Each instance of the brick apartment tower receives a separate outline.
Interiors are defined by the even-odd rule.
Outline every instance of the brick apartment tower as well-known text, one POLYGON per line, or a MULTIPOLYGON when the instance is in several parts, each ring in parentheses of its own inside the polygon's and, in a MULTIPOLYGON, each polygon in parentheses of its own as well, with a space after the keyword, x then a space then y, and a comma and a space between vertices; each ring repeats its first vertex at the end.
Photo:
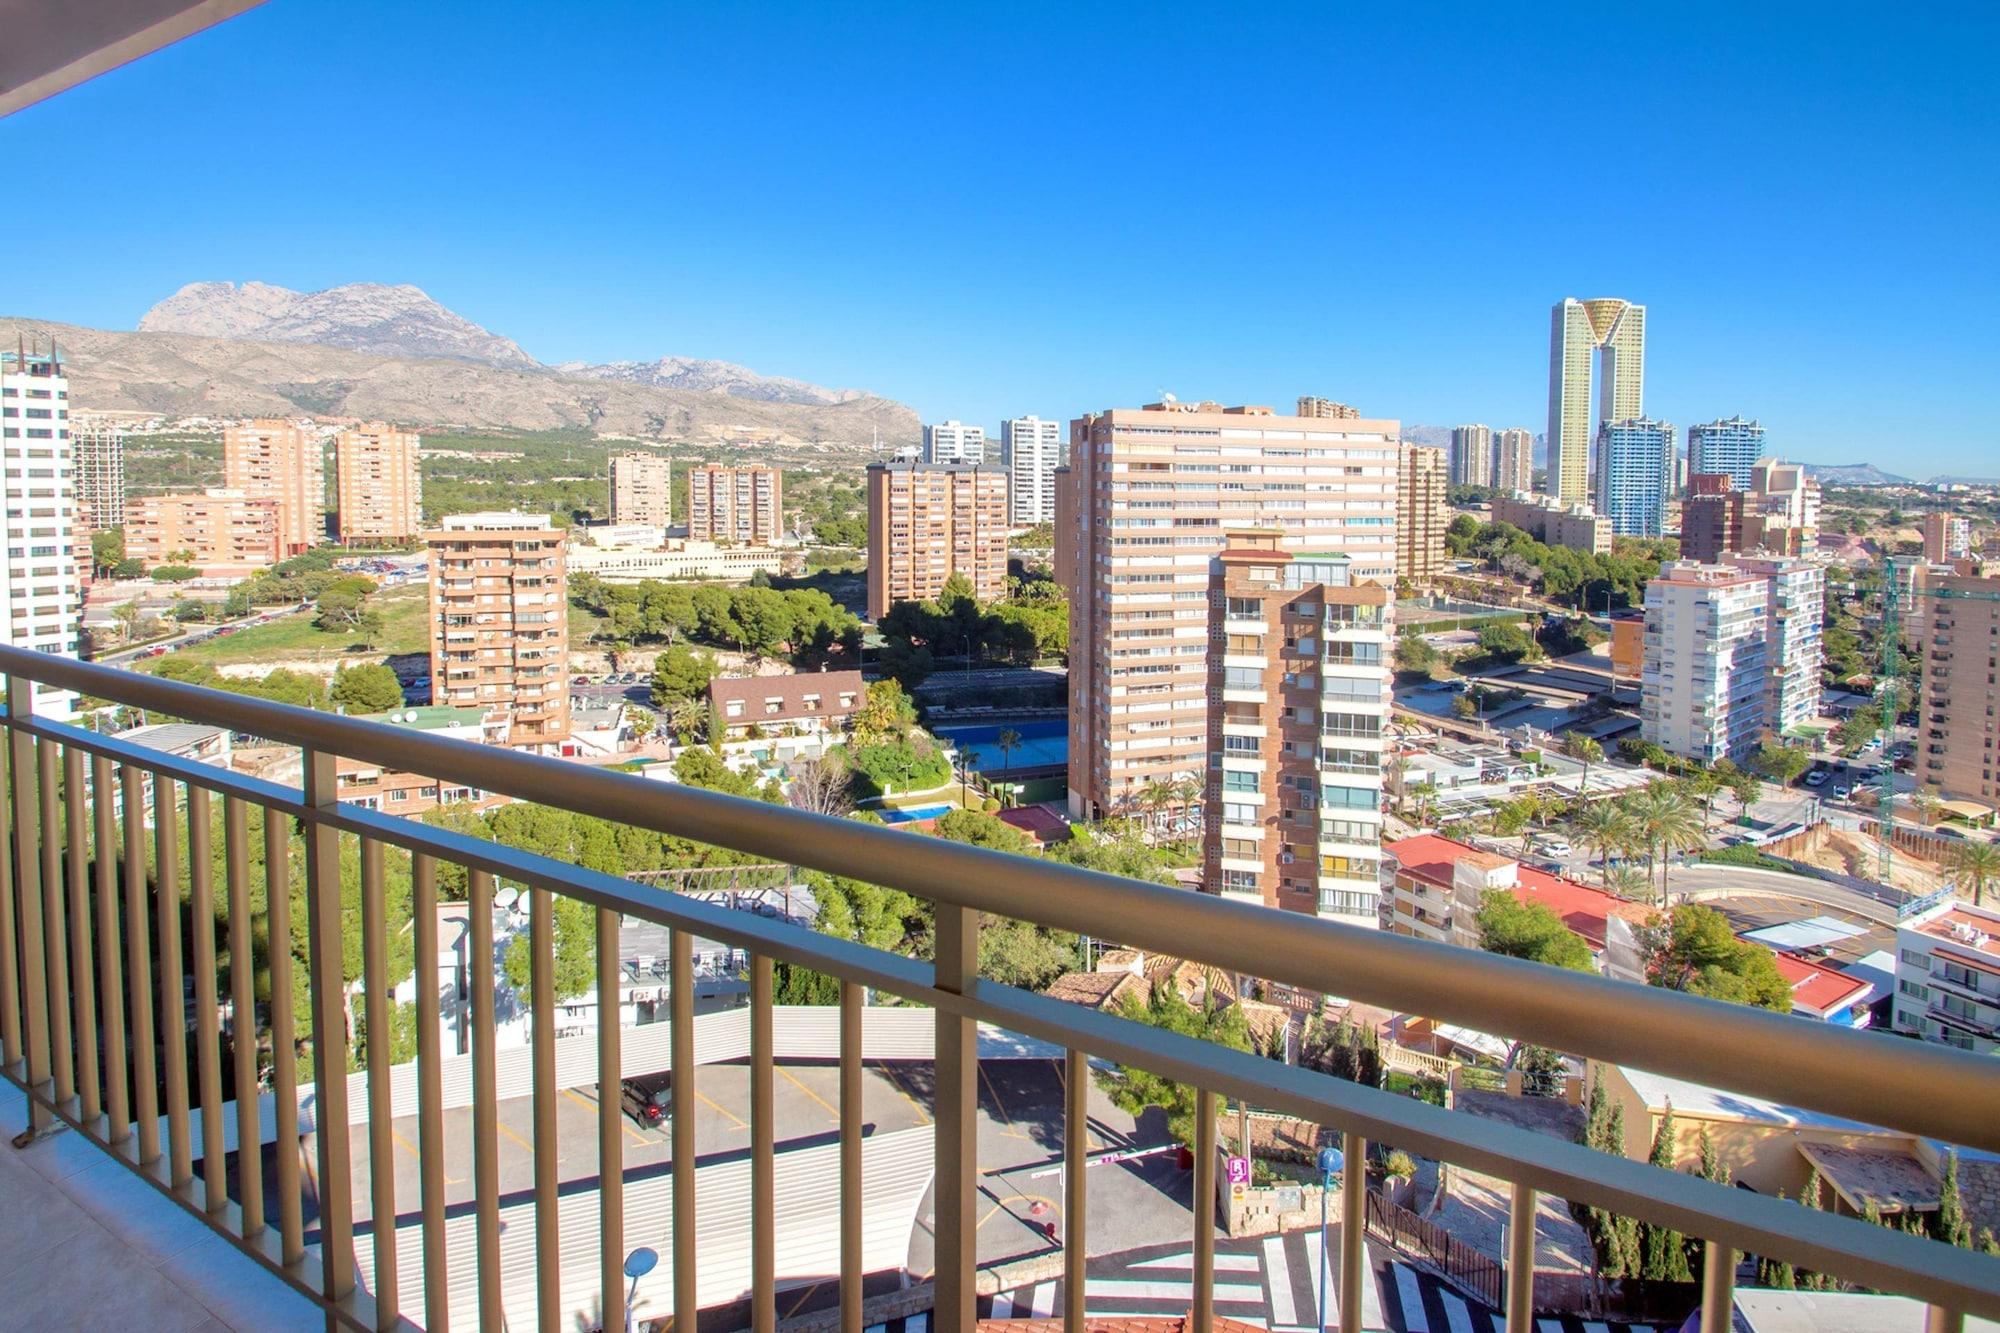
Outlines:
POLYGON ((782 534, 782 485, 780 469, 766 465, 725 466, 706 465, 692 468, 689 475, 688 535, 690 539, 759 547, 773 545, 782 534))
POLYGON ((546 515, 503 512, 456 515, 444 519, 441 529, 424 534, 430 557, 432 703, 511 712, 510 743, 557 751, 570 734, 568 671, 565 535, 546 515))
POLYGON ((1382 764, 1390 707, 1389 654, 1390 590, 1379 584, 1355 583, 1347 556, 1289 551, 1276 528, 1229 531, 1210 569, 1206 610, 1208 626, 1204 848, 1205 886, 1208 891, 1243 896, 1267 906, 1374 928, 1379 923, 1382 764))
POLYGON ((1446 552, 1446 534, 1451 518, 1448 502, 1446 452, 1404 442, 1399 447, 1399 476, 1397 494, 1397 578, 1417 589, 1427 588, 1441 573, 1446 552))
POLYGON ((954 573, 964 575, 981 601, 1002 599, 1007 591, 1008 480, 1004 468, 975 465, 939 465, 888 463, 870 465, 867 471, 868 539, 868 617, 876 621, 897 601, 923 601, 935 597, 954 573))
POLYGON ((325 541, 325 487, 323 451, 317 435, 287 420, 258 419, 224 428, 224 487, 253 499, 270 499, 278 504, 278 543, 280 559, 299 554, 325 541))
POLYGON ((672 523, 672 459, 662 455, 633 451, 612 455, 609 465, 610 493, 610 517, 612 523, 667 527, 672 523))
POLYGON ((1743 495, 1735 489, 1733 477, 1728 473, 1693 473, 1689 479, 1689 493, 1682 505, 1680 552, 1682 558, 1706 564, 1716 562, 1724 553, 1742 550, 1743 541, 1743 495))
POLYGON ((1977 566, 1962 562, 1957 569, 1920 566, 1913 571, 1916 594, 1909 604, 1907 625, 1912 648, 1923 656, 1916 776, 1919 782, 1935 785, 1946 797, 2000 806, 2000 705, 2000 594, 2000 579, 1972 572, 1977 566))
POLYGON ((335 443, 338 534, 343 543, 400 542, 415 538, 423 531, 419 435, 379 421, 339 431, 335 443))
POLYGON ((1109 411, 1072 422, 1070 466, 1057 476, 1056 573, 1070 597, 1069 810, 1074 818, 1099 818, 1127 808, 1150 781, 1204 777, 1209 767, 1206 724, 1209 564, 1222 550, 1225 529, 1275 527, 1288 551, 1343 551, 1355 580, 1392 586, 1395 578, 1399 422, 1355 417, 1287 417, 1265 408, 1176 403, 1109 411))

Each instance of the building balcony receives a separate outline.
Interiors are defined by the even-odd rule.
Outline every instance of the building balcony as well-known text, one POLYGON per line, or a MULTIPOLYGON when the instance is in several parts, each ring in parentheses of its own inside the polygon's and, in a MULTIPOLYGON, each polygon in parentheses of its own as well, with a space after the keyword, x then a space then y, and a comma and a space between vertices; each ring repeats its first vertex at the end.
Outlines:
MULTIPOLYGON (((1332 993, 1756 1099, 2000 1153, 2000 1066, 1979 1057, 1464 949, 1447 956, 1420 940, 865 824, 2 647, 11 797, 0 811, 11 854, 0 888, 0 1075, 28 1098, 29 1129, 71 1131, 22 1154, 81 1153, 168 1204, 186 1235, 256 1266, 333 1328, 624 1327, 628 1313, 624 1257, 642 1246, 659 1252, 629 1311, 645 1324, 769 1330, 815 1285, 862 1329, 864 1285, 895 1288, 942 1333, 970 1333, 990 1250, 982 1183, 998 1151, 981 1095, 987 1061, 1025 1058, 1066 1071, 1034 1125, 1036 1167, 1061 1165, 1052 1238, 1031 1222, 1033 1255, 1067 1283, 1069 1328, 1084 1328, 1087 1262, 1144 1199, 1189 1245, 1190 1332, 1211 1327, 1221 1295, 1211 1201, 1220 1194, 1219 1106, 1240 1099, 1331 1128, 1357 1163, 1373 1141, 1506 1179, 1517 1215, 1532 1215, 1542 1195, 1616 1210, 1703 1239, 1710 1257, 1703 1326, 1727 1328, 1736 1257, 1749 1252, 1931 1303, 1937 1329, 2000 1315, 2000 1262, 1919 1237, 1721 1185, 1005 985, 979 973, 979 921, 987 914, 1123 945, 1305 994, 1332 993), (913 958, 338 799, 337 759, 898 890, 931 904, 932 956, 913 958), (1179 1196, 1091 1170, 1091 1123, 1111 1114, 1091 1062, 1144 1068, 1192 1089, 1193 1176, 1179 1196), (301 755, 298 785, 248 776, 35 716, 27 705, 36 682, 257 738, 301 755), (657 930, 666 978, 650 990, 665 1024, 576 1030, 571 903, 610 942, 624 923, 657 930), (446 953, 439 907, 461 898, 462 961, 449 985, 413 984, 414 1024, 392 1020, 394 974, 446 953), (658 1129, 631 1131, 609 1091, 627 1075, 671 1072, 670 1111, 658 1129), (698 1011, 697 939, 741 963, 740 1008, 698 1011), (833 1062, 806 1130, 775 1083, 805 1058, 833 1062), (836 983, 825 1007, 774 1004, 780 962, 836 983), (862 1098, 880 1060, 915 1061, 911 1088, 862 1098), (91 800, 122 774, 123 810, 91 800), (264 964, 226 970, 227 953, 264 964)), ((1342 1293, 1367 1282, 1362 1189, 1352 1189, 1329 1268, 1342 1293)), ((0 1170, 0 1217, 34 1227, 54 1206, 0 1170)), ((1532 1251, 1518 1246, 1508 1294, 1520 1327, 1533 1327, 1532 1251)), ((586 978, 608 997, 628 982, 617 949, 584 954, 586 978)), ((123 1269, 97 1275, 108 1289, 137 1281, 123 1269)), ((1373 898, 1370 880, 1328 882, 1373 898)))

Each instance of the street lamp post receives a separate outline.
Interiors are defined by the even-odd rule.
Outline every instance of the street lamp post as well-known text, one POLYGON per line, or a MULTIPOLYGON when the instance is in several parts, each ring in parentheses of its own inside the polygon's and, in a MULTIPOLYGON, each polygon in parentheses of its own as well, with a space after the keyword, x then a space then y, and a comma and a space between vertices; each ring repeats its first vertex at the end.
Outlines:
POLYGON ((1329 1262, 1327 1242, 1327 1212, 1328 1200, 1335 1178, 1342 1173, 1344 1162, 1343 1154, 1340 1149, 1329 1146, 1319 1150, 1317 1163, 1322 1179, 1322 1197, 1320 1239, 1321 1258, 1317 1313, 1318 1326, 1323 1330, 1326 1326, 1327 1292, 1329 1273, 1329 1262))
POLYGON ((649 1247, 641 1247, 632 1251, 627 1257, 624 1264, 624 1272, 631 1282, 625 1304, 625 1333, 634 1333, 636 1328, 633 1305, 640 1279, 652 1271, 657 1264, 659 1257, 657 1251, 649 1247))

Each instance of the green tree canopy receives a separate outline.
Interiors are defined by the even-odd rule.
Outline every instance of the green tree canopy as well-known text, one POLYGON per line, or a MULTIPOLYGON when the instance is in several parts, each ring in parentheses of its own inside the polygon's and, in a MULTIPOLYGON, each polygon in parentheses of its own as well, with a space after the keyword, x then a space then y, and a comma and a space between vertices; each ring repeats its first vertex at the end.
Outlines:
POLYGON ((384 664, 370 664, 349 667, 343 666, 336 671, 330 690, 331 702, 354 714, 380 713, 401 707, 404 694, 394 670, 384 664))
POLYGON ((1792 993, 1767 948, 1738 938, 1721 912, 1699 904, 1685 903, 1674 908, 1664 921, 1657 920, 1639 931, 1647 979, 1652 984, 1717 999, 1784 1012, 1792 1010, 1792 993))
POLYGON ((1493 889, 1483 895, 1477 915, 1481 947, 1491 952, 1583 972, 1596 972, 1590 946, 1582 936, 1569 929, 1552 909, 1539 902, 1524 901, 1506 889, 1493 889))
MULTIPOLYGON (((1154 986, 1149 1001, 1128 996, 1120 1011, 1123 1017, 1239 1051, 1250 1050, 1247 1026, 1237 1005, 1197 1008, 1187 1003, 1173 984, 1154 986)), ((1197 1089, 1142 1069, 1122 1066, 1099 1074, 1100 1085, 1118 1108, 1137 1117, 1153 1106, 1165 1110, 1169 1135, 1184 1146, 1193 1144, 1197 1089)))
POLYGON ((719 672, 714 659, 705 653, 697 653, 683 646, 675 645, 662 652, 656 660, 652 682, 652 696, 654 704, 669 709, 684 700, 705 698, 711 682, 719 672))

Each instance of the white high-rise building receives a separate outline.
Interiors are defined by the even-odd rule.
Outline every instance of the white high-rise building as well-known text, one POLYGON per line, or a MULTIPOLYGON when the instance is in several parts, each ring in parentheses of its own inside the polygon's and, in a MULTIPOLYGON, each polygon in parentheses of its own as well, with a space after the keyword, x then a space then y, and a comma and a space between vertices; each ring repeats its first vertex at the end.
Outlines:
POLYGON ((1452 486, 1490 486, 1494 484, 1494 455, 1493 433, 1490 428, 1482 424, 1453 427, 1448 459, 1448 479, 1452 486))
MULTIPOLYGON (((75 504, 74 454, 70 434, 67 378, 54 353, 0 352, 0 522, 0 642, 48 654, 75 657, 79 650, 80 614, 79 559, 75 504)), ((64 722, 74 716, 74 694, 38 684, 32 703, 38 714, 64 722)))
POLYGON ((1738 569, 1765 580, 1767 597, 1767 681, 1763 724, 1768 735, 1784 736, 1815 720, 1821 712, 1824 657, 1822 639, 1825 588, 1823 567, 1808 559, 1743 556, 1733 562, 1738 569))
POLYGON ((923 462, 933 465, 983 465, 985 461, 986 439, 984 428, 952 419, 939 424, 923 426, 923 462))
POLYGON ((1738 492, 1748 492, 1751 488, 1753 468, 1765 451, 1765 431, 1759 422, 1738 416, 1688 427, 1688 469, 1691 474, 1729 474, 1738 492))
POLYGON ((1643 418, 1643 373, 1646 307, 1615 298, 1580 300, 1570 298, 1558 303, 1552 310, 1548 444, 1547 492, 1570 504, 1586 503, 1589 498, 1590 450, 1603 424, 1643 418), (1592 356, 1597 358, 1595 403, 1592 392, 1592 356))
POLYGON ((1672 424, 1645 419, 1607 423, 1599 433, 1598 449, 1597 512, 1612 520, 1615 535, 1657 538, 1663 534, 1667 505, 1672 495, 1675 452, 1672 424))
POLYGON ((117 421, 99 414, 76 412, 70 421, 75 477, 75 495, 79 518, 90 531, 104 531, 122 524, 126 506, 124 467, 124 431, 117 421))
POLYGON ((1503 493, 1533 490, 1533 434, 1524 428, 1511 428, 1496 432, 1495 439, 1494 487, 1503 493))
POLYGON ((1055 470, 1067 463, 1067 437, 1062 422, 1030 416, 1005 421, 1002 426, 1003 465, 1010 483, 1010 521, 1016 526, 1031 526, 1054 520, 1055 470))

